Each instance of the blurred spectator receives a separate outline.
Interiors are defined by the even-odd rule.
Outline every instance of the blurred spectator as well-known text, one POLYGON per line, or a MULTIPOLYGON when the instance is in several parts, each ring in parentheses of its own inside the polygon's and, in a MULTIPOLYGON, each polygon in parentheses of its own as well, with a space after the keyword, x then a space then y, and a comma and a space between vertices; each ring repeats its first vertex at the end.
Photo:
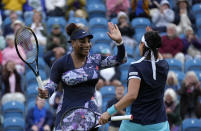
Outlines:
POLYGON ((190 71, 189 70, 186 74, 185 78, 182 84, 181 88, 178 92, 178 93, 180 96, 180 114, 183 121, 186 118, 200 118, 201 116, 201 105, 199 100, 199 96, 201 96, 201 92, 200 83, 195 73, 196 72, 190 71))
MULTIPOLYGON (((100 75, 99 84, 102 86, 100 87, 104 86, 109 85, 117 86, 121 85, 120 78, 121 73, 119 69, 119 67, 111 67, 109 68, 108 68, 100 70, 100 75)), ((106 56, 111 55, 111 51, 108 49, 102 49, 101 52, 101 54, 106 56)))
POLYGON ((134 34, 134 27, 133 29, 129 22, 129 19, 126 13, 121 11, 118 13, 117 20, 118 18, 118 24, 117 24, 122 35, 122 36, 126 36, 132 38, 134 34))
POLYGON ((44 59, 46 63, 50 68, 52 65, 55 61, 66 53, 65 49, 61 47, 55 47, 54 49, 49 51, 44 54, 44 59))
POLYGON ((131 12, 128 14, 130 14, 129 18, 130 16, 130 20, 131 22, 133 18, 140 17, 146 17, 150 19, 149 4, 149 0, 131 0, 131 12))
POLYGON ((66 7, 67 5, 66 15, 65 13, 67 21, 71 16, 72 18, 72 14, 75 14, 73 15, 78 14, 80 13, 84 15, 81 17, 87 18, 87 12, 85 8, 86 4, 86 0, 66 0, 66 7))
POLYGON ((177 36, 176 27, 176 25, 174 24, 168 24, 167 29, 167 35, 162 36, 162 45, 159 50, 159 51, 165 59, 166 58, 170 58, 174 57, 177 53, 182 52, 183 48, 183 44, 181 39, 177 36))
POLYGON ((177 26, 177 30, 178 34, 184 34, 185 30, 185 28, 191 26, 195 31, 195 19, 194 15, 191 10, 188 0, 178 0, 177 2, 177 6, 175 8, 175 18, 174 22, 177 26))
POLYGON ((44 58, 47 64, 51 67, 52 63, 57 59, 64 55, 66 53, 67 47, 67 42, 66 38, 62 33, 60 27, 60 25, 56 24, 55 23, 52 27, 52 31, 50 35, 48 36, 47 41, 46 49, 47 53, 46 52, 44 58))
MULTIPOLYGON (((124 95, 125 90, 123 85, 118 85, 120 86, 116 86, 115 91, 115 96, 116 94, 115 98, 112 99, 108 101, 107 106, 107 108, 111 107, 112 105, 117 103, 124 95)), ((121 121, 113 121, 109 123, 111 124, 110 125, 108 131, 118 131, 121 124, 121 121)), ((125 114, 125 110, 120 110, 122 111, 118 111, 115 115, 114 113, 114 116, 118 116, 123 115, 125 114)))
POLYGON ((192 57, 197 57, 195 56, 200 55, 201 57, 201 50, 200 52, 201 48, 201 43, 194 33, 193 29, 190 27, 186 27, 185 31, 185 35, 183 39, 182 38, 183 44, 183 53, 186 55, 190 55, 192 57))
POLYGON ((33 19, 33 23, 31 24, 31 28, 35 33, 37 38, 40 45, 46 46, 47 40, 46 35, 47 37, 47 31, 45 23, 42 22, 42 14, 40 12, 36 11, 34 11, 33 19))
POLYGON ((44 106, 46 102, 46 100, 44 99, 40 99, 42 98, 38 97, 37 96, 36 101, 35 107, 34 107, 28 111, 26 118, 26 130, 29 131, 27 130, 38 131, 51 131, 51 128, 53 124, 54 118, 53 120, 53 115, 49 110, 44 107, 44 106))
POLYGON ((45 3, 48 17, 49 16, 64 16, 64 9, 66 1, 64 0, 45 0, 45 3))
POLYGON ((67 46, 67 42, 66 38, 61 31, 61 29, 60 25, 56 24, 55 23, 52 27, 52 29, 51 33, 48 37, 47 39, 47 43, 46 47, 47 51, 52 50, 56 47, 61 47, 65 49, 66 51, 67 46))
POLYGON ((10 15, 9 16, 9 17, 11 21, 12 22, 6 25, 4 25, 3 30, 3 35, 4 37, 9 34, 14 33, 13 28, 10 26, 18 19, 18 15, 15 13, 17 12, 11 11, 10 15))
POLYGON ((26 0, 26 2, 23 7, 23 10, 25 14, 28 13, 32 13, 33 10, 35 10, 45 13, 46 12, 45 1, 46 0, 26 0))
MULTIPOLYGON (((2 52, 2 64, 5 65, 8 61, 12 61, 15 62, 17 71, 20 73, 23 73, 25 69, 25 65, 23 61, 18 57, 14 44, 14 35, 12 34, 8 35, 6 37, 7 46, 2 52)), ((22 48, 19 48, 19 51, 22 57, 25 58, 26 58, 26 56, 22 48)))
POLYGON ((88 17, 88 15, 86 11, 82 9, 77 9, 75 12, 74 17, 79 17, 85 19, 89 18, 88 17))
POLYGON ((173 91, 177 91, 179 89, 178 85, 179 87, 178 82, 178 80, 176 75, 173 71, 169 71, 168 74, 166 84, 166 89, 171 88, 175 90, 173 91))
POLYGON ((96 88, 95 93, 94 97, 95 95, 95 100, 97 104, 98 109, 101 113, 102 111, 102 103, 103 105, 102 99, 102 95, 100 91, 100 87, 99 89, 97 85, 96 88))
POLYGON ((2 76, 3 82, 5 86, 5 92, 4 94, 8 93, 12 93, 19 92, 24 93, 22 92, 21 81, 21 77, 19 73, 18 73, 16 69, 15 62, 13 61, 8 60, 3 67, 2 74, 2 76))
POLYGON ((24 103, 25 101, 25 95, 24 97, 22 89, 21 80, 22 80, 20 75, 17 71, 16 68, 15 63, 16 62, 8 60, 10 61, 7 61, 5 65, 3 66, 2 75, 2 80, 4 89, 2 93, 3 93, 2 102, 1 100, 2 104, 3 104, 9 101, 18 101, 24 103))
POLYGON ((17 20, 11 25, 14 31, 14 35, 16 33, 18 29, 22 28, 24 25, 24 24, 21 20, 17 20))
POLYGON ((3 50, 5 48, 6 44, 4 37, 2 34, 1 29, 0 31, 0 50, 3 50))
POLYGON ((63 93, 62 95, 62 91, 57 91, 55 92, 54 92, 49 100, 49 103, 53 108, 55 111, 61 102, 63 93))
POLYGON ((116 17, 117 17, 118 13, 121 11, 122 11, 128 14, 129 12, 130 5, 130 1, 128 0, 106 0, 107 15, 108 18, 110 19, 116 17))
POLYGON ((154 26, 152 27, 154 31, 155 30, 156 30, 160 32, 166 32, 166 27, 168 24, 173 22, 174 20, 174 11, 170 8, 170 4, 169 4, 168 0, 162 0, 157 10, 153 13, 152 17, 152 21, 154 26))
POLYGON ((170 88, 166 90, 164 94, 164 99, 166 110, 167 115, 169 124, 170 126, 170 130, 173 131, 179 131, 179 127, 181 123, 180 111, 180 107, 179 102, 177 98, 177 94, 176 94, 175 90, 174 90, 170 88))
POLYGON ((10 16, 9 15, 11 11, 15 11, 19 16, 22 16, 23 10, 23 6, 26 1, 27 0, 2 0, 2 2, 4 6, 3 5, 4 9, 4 13, 6 16, 10 16))

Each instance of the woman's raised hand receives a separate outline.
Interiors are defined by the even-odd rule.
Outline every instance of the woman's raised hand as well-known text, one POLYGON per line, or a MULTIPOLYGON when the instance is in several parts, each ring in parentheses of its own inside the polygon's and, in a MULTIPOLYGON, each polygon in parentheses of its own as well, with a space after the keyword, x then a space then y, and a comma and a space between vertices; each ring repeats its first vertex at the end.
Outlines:
POLYGON ((121 33, 119 30, 118 26, 117 25, 110 22, 108 22, 108 26, 109 32, 107 32, 108 36, 113 40, 118 43, 121 43, 122 42, 122 38, 121 33))

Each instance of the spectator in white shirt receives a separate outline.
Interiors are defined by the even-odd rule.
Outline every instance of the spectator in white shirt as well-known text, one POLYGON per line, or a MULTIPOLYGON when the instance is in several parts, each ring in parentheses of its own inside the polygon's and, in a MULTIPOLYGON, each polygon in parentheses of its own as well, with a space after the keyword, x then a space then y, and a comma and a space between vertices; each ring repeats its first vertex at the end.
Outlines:
POLYGON ((157 6, 159 6, 158 8, 152 16, 152 21, 154 25, 153 28, 154 30, 158 30, 160 32, 166 32, 166 27, 168 24, 173 22, 174 20, 175 15, 173 10, 171 8, 170 10, 170 5, 168 1, 169 0, 163 0, 159 3, 161 4, 157 6))

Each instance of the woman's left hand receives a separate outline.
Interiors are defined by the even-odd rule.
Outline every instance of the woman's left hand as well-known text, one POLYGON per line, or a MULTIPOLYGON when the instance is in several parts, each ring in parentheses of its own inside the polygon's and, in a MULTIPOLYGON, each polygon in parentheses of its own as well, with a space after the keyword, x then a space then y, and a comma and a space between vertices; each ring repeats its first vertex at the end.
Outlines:
POLYGON ((110 116, 108 112, 104 112, 101 116, 99 120, 99 124, 101 125, 106 124, 111 116, 110 116))
POLYGON ((108 26, 109 32, 107 32, 108 36, 113 40, 118 43, 121 43, 122 39, 121 32, 120 33, 119 29, 117 25, 110 22, 108 22, 108 26))

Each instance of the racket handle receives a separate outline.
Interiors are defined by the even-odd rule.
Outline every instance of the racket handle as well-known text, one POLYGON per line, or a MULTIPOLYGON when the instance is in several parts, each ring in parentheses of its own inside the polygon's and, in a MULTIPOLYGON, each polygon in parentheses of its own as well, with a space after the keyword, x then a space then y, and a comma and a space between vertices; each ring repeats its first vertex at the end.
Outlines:
POLYGON ((111 117, 111 121, 115 121, 126 120, 132 120, 133 118, 133 116, 131 115, 126 115, 122 116, 113 116, 111 117))
POLYGON ((36 77, 38 84, 39 88, 43 89, 43 84, 42 80, 40 76, 38 76, 36 77))

